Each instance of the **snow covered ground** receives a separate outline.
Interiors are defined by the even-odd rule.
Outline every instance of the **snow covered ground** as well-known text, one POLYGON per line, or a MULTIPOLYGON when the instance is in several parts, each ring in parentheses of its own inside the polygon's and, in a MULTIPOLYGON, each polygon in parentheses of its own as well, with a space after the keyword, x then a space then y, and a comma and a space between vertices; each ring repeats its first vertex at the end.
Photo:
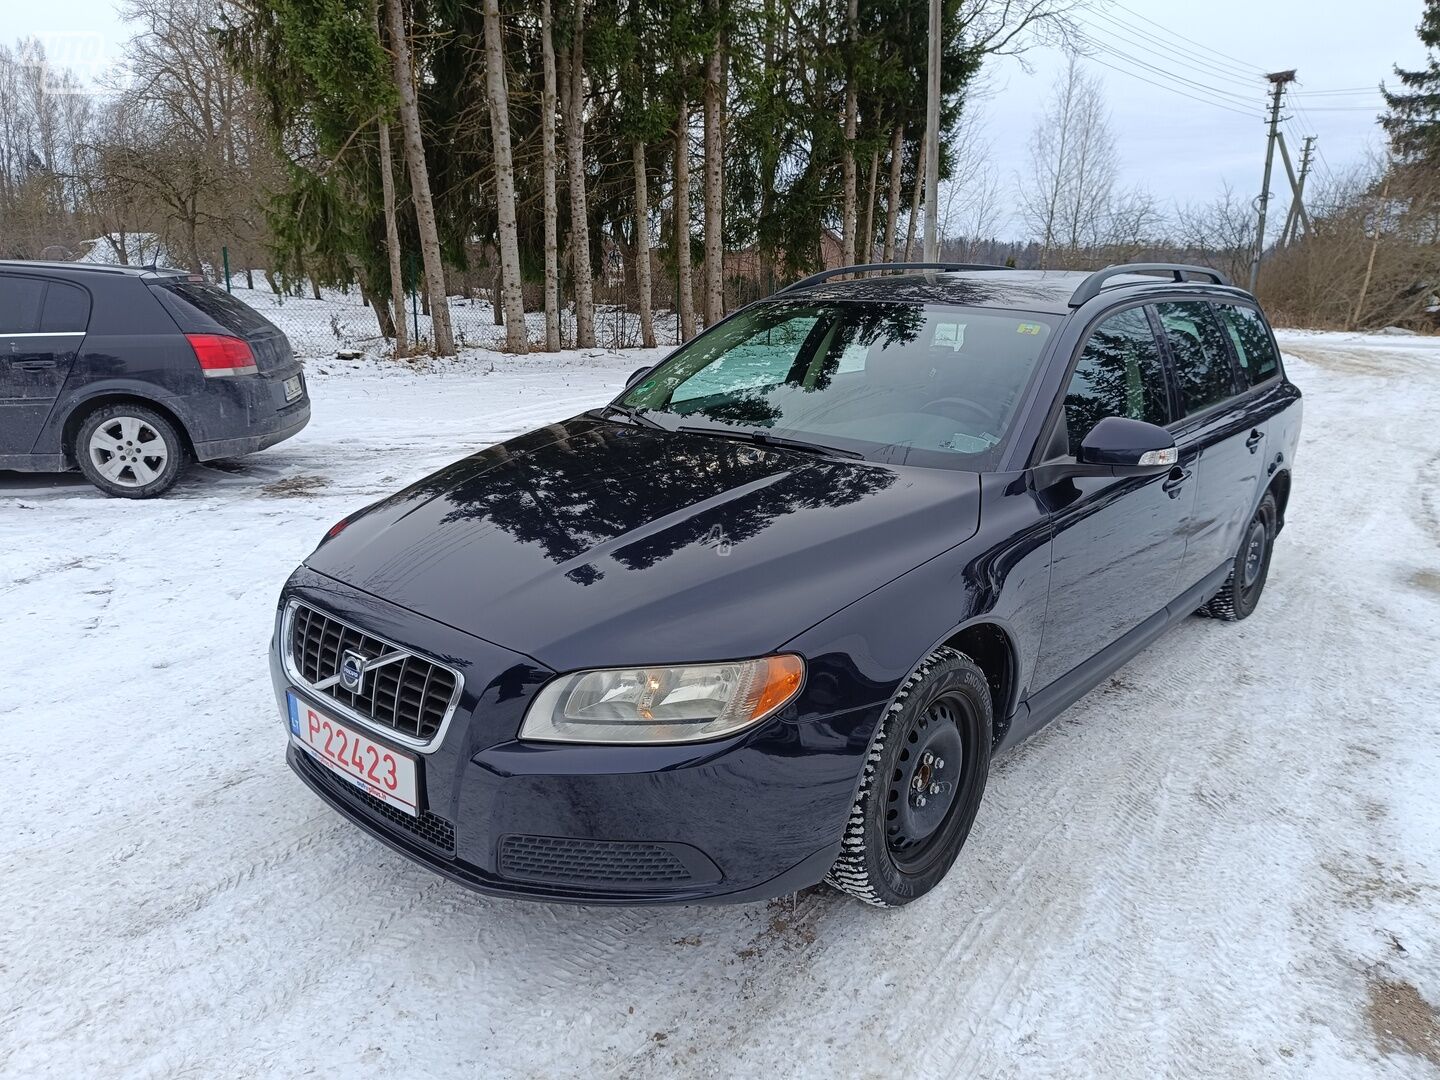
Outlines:
POLYGON ((77 478, 0 475, 0 777, 0 1074, 13 1077, 460 1076, 1440 1077, 1440 663, 1440 341, 1287 333, 1288 368, 1307 393, 1294 499, 1259 612, 1238 626, 1190 619, 995 768, 971 841, 947 881, 921 903, 881 913, 822 889, 751 907, 613 910, 527 904, 476 897, 401 859, 341 820, 288 773, 264 655, 279 584, 334 519, 470 450, 603 401, 644 358, 636 352, 518 358, 476 352, 421 373, 375 360, 310 362, 315 421, 300 437, 250 459, 194 470, 168 500, 140 504, 105 499, 77 478))

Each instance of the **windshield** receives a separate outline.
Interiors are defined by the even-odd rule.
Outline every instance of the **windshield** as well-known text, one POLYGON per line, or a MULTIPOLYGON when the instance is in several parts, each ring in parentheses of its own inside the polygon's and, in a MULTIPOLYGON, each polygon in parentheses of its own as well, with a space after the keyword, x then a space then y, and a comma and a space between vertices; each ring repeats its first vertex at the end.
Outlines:
POLYGON ((684 426, 793 439, 859 452, 870 460, 978 470, 992 465, 1038 358, 1054 326, 1050 317, 973 308, 887 302, 770 302, 744 311, 684 347, 620 399, 620 403, 671 429, 684 426))

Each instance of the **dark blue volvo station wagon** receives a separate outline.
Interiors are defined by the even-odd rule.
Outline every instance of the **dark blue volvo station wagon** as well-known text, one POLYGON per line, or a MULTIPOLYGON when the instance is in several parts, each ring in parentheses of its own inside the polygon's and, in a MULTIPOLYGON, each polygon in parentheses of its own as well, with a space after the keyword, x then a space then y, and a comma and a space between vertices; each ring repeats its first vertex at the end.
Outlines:
POLYGON ((592 903, 743 901, 783 894, 824 880, 874 905, 902 905, 934 887, 957 859, 976 816, 992 756, 1030 735, 1189 613, 1241 620, 1257 606, 1289 498, 1302 404, 1254 298, 1204 268, 1145 263, 1085 274, 917 264, 890 276, 832 280, 857 268, 818 275, 737 313, 635 377, 612 404, 478 452, 338 522, 282 590, 271 662, 293 770, 333 808, 405 855, 483 893, 592 903))

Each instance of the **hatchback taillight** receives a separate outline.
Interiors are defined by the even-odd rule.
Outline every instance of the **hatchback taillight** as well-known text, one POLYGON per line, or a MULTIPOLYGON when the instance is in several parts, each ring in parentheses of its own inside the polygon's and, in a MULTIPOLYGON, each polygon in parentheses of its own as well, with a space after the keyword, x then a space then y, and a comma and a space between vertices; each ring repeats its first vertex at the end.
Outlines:
POLYGON ((258 370, 254 355, 248 343, 242 339, 225 335, 205 334, 186 334, 187 338, 193 349, 205 378, 256 374, 258 370))

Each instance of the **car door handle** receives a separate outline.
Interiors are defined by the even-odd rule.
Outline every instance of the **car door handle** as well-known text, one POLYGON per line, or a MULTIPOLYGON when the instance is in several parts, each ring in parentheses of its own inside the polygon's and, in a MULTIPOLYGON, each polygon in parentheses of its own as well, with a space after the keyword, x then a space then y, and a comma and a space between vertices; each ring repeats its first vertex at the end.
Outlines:
POLYGON ((1264 433, 1257 429, 1253 429, 1246 441, 1246 446, 1252 454, 1257 452, 1260 444, 1264 437, 1264 433))
POLYGON ((23 361, 16 364, 17 370, 28 371, 32 372, 52 369, 57 366, 56 361, 51 360, 47 361, 40 361, 23 361))
POLYGON ((1179 497, 1183 484, 1192 476, 1192 470, 1186 470, 1177 466, 1172 469, 1163 483, 1162 487, 1172 499, 1179 497))

